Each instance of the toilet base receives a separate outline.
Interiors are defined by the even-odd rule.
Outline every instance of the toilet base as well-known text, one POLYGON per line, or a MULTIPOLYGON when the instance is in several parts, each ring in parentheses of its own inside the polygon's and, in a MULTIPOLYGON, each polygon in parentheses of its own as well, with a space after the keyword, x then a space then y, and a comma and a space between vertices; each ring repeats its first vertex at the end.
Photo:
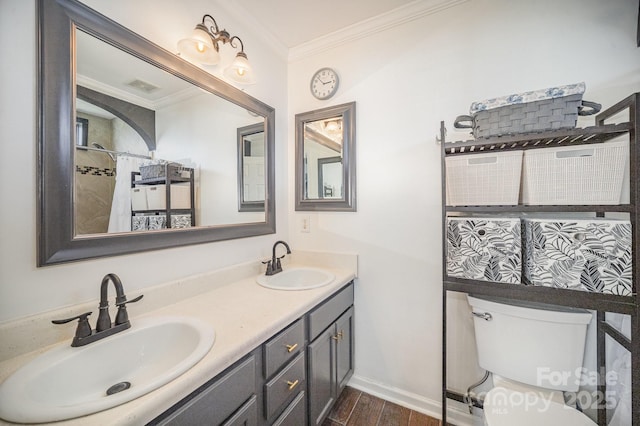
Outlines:
POLYGON ((484 400, 484 421, 486 426, 538 426, 547 424, 551 425, 574 426, 598 426, 589 417, 575 409, 557 401, 550 393, 536 391, 532 390, 528 391, 516 390, 501 386, 497 386, 488 392, 484 400))

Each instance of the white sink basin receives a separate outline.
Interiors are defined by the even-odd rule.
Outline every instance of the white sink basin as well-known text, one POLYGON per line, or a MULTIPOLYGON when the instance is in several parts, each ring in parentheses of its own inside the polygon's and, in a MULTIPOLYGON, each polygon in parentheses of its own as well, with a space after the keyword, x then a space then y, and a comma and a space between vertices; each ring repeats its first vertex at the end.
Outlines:
POLYGON ((215 333, 211 326, 199 320, 183 317, 151 317, 132 320, 132 328, 87 345, 73 348, 67 343, 47 351, 19 369, 0 385, 0 418, 20 423, 47 422, 68 419, 101 411, 132 400, 160 387, 184 373, 204 357, 210 351, 215 339, 215 333), (107 396, 109 388, 125 389, 107 396))
POLYGON ((280 290, 306 290, 321 287, 330 283, 334 280, 335 276, 331 273, 323 269, 308 267, 290 267, 272 276, 260 275, 256 278, 257 283, 264 287, 280 290))

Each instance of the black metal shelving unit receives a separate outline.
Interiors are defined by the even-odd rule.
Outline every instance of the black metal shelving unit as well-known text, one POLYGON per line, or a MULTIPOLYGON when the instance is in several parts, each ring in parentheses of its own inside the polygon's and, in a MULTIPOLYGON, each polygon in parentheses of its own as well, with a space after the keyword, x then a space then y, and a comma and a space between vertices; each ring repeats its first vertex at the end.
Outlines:
POLYGON ((171 219, 172 215, 189 214, 191 219, 191 226, 196 226, 196 221, 195 206, 194 169, 170 164, 164 164, 164 176, 142 179, 137 178, 142 173, 138 172, 131 172, 131 188, 135 188, 138 185, 151 186, 165 184, 165 191, 166 209, 160 209, 132 210, 132 216, 136 214, 161 214, 166 216, 166 227, 171 228, 171 219), (188 183, 190 191, 190 208, 184 209, 180 209, 172 208, 171 195, 171 186, 178 183, 188 183), (183 176, 181 172, 186 172, 189 176, 183 176))
MULTIPOLYGON (((595 116, 595 126, 582 128, 454 142, 445 142, 446 130, 443 121, 440 128, 442 175, 443 296, 442 305, 443 312, 442 405, 442 425, 447 423, 447 401, 450 399, 464 403, 464 395, 449 389, 447 385, 447 299, 449 292, 457 292, 492 296, 588 309, 596 312, 596 358, 599 371, 606 371, 605 344, 607 335, 631 352, 632 414, 632 426, 640 426, 640 301, 638 297, 640 266, 640 235, 638 227, 640 223, 640 159, 640 93, 635 93, 595 116), (535 213, 539 212, 556 213, 575 212, 595 213, 600 218, 606 213, 623 213, 628 214, 632 229, 632 249, 633 253, 632 276, 633 293, 629 296, 621 296, 522 284, 510 284, 449 277, 446 270, 447 250, 447 217, 456 213, 500 214, 505 213, 535 213), (629 134, 629 204, 620 205, 504 206, 447 206, 445 159, 450 156, 464 155, 506 150, 520 150, 601 143, 625 134, 629 134), (606 312, 625 314, 631 316, 631 340, 605 320, 606 312), (604 124, 609 120, 628 111, 628 121, 614 124, 604 124)), ((608 418, 604 402, 598 407, 597 422, 598 426, 605 426, 608 418)), ((606 391, 606 384, 598 374, 597 390, 604 395, 606 391)), ((482 409, 482 401, 473 400, 473 404, 482 409)))

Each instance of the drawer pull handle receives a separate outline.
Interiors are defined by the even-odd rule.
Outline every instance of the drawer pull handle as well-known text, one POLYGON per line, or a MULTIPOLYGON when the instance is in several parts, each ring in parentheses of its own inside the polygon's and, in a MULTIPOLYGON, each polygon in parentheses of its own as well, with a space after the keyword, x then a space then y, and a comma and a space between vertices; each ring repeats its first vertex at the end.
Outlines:
POLYGON ((299 383, 299 380, 296 380, 292 382, 291 381, 287 381, 288 388, 289 390, 293 390, 299 383))
POLYGON ((341 340, 343 337, 343 331, 341 331, 334 336, 332 336, 332 339, 337 340, 341 340))
POLYGON ((298 344, 296 343, 292 345, 285 345, 286 348, 289 353, 296 349, 298 346, 298 344))

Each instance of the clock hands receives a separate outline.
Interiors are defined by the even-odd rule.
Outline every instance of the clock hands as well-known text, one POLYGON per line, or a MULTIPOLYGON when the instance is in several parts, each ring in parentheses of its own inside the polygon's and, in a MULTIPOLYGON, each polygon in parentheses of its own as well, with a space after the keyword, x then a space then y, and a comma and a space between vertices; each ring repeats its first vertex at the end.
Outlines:
POLYGON ((331 80, 326 82, 324 81, 319 78, 318 79, 316 79, 324 85, 331 83, 334 83, 334 80, 331 80))

